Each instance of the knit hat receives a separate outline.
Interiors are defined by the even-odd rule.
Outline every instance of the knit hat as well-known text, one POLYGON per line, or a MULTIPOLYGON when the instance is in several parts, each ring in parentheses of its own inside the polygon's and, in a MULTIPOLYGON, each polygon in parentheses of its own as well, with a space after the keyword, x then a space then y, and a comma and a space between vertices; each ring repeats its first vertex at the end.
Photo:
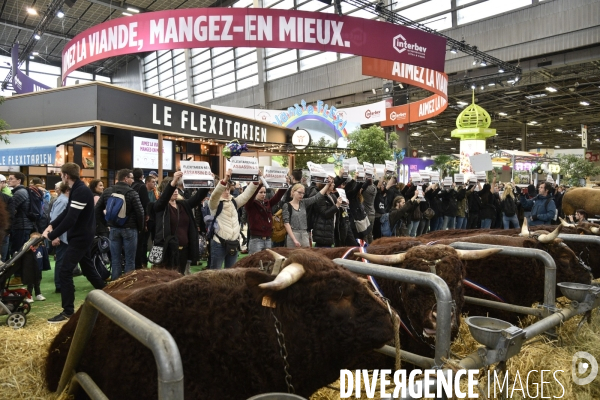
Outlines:
POLYGON ((150 171, 148 175, 151 176, 158 177, 158 173, 155 171, 150 171))

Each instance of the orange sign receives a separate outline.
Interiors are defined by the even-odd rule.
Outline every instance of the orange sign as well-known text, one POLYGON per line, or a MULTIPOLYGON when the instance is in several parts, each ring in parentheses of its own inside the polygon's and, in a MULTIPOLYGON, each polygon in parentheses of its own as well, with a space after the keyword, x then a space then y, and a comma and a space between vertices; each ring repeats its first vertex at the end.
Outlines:
POLYGON ((378 77, 408 84, 432 91, 435 94, 419 101, 403 105, 392 107, 386 109, 387 119, 380 124, 383 126, 389 126, 419 121, 429 119, 443 112, 447 107, 447 93, 448 79, 447 74, 437 71, 404 63, 389 61, 367 57, 362 57, 362 74, 365 75, 378 77))

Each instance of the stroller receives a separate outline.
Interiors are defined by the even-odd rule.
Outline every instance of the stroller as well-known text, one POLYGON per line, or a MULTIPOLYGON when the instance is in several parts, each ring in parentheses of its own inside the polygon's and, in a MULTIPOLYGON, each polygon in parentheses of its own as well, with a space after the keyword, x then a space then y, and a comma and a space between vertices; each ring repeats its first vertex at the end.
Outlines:
POLYGON ((103 280, 107 280, 111 277, 110 258, 110 241, 107 237, 103 236, 95 236, 92 244, 91 255, 92 260, 97 272, 103 280))
POLYGON ((11 327, 15 329, 21 328, 25 326, 27 322, 26 314, 30 312, 31 308, 30 304, 23 301, 31 295, 26 289, 9 289, 9 282, 12 275, 18 267, 17 261, 29 250, 30 246, 35 245, 44 240, 44 237, 35 237, 26 242, 19 253, 5 263, 0 262, 0 290, 1 294, 0 309, 0 315, 8 315, 7 324, 11 327))

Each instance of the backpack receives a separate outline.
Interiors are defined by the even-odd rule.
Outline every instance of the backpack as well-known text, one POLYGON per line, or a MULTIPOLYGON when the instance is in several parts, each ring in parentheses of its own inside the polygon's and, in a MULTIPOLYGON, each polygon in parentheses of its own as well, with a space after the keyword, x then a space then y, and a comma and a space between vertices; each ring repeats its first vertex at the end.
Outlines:
POLYGON ((381 216, 380 220, 381 226, 381 231, 382 237, 387 237, 396 236, 397 227, 400 222, 401 224, 401 220, 394 225, 394 227, 390 227, 390 222, 389 213, 386 213, 381 216))
POLYGON ((517 209, 516 204, 514 200, 511 196, 507 196, 503 202, 502 203, 502 210, 507 217, 511 217, 515 215, 517 211, 517 209))
MULTIPOLYGON (((215 234, 215 224, 218 217, 222 211, 223 207, 223 201, 220 201, 215 215, 213 216, 209 213, 204 219, 208 227, 207 232, 206 238, 209 243, 215 234)), ((233 204, 236 209, 238 208, 235 199, 231 199, 233 204)), ((238 223, 239 221, 239 213, 238 215, 238 223)), ((208 208, 208 201, 207 206, 208 208)))
MULTIPOLYGON (((274 242, 281 242, 285 240, 287 233, 286 229, 285 229, 283 217, 283 212, 280 208, 273 216, 272 229, 273 227, 272 240, 274 242)), ((288 202, 289 208, 290 207, 288 202)))
POLYGON ((44 193, 38 188, 34 186, 29 186, 25 188, 28 194, 30 202, 29 203, 29 209, 25 212, 28 219, 35 222, 39 220, 44 214, 44 193))
POLYGON ((122 226, 127 222, 128 218, 126 214, 126 203, 124 194, 116 193, 112 193, 107 200, 105 209, 106 211, 105 217, 106 221, 118 227, 122 226))

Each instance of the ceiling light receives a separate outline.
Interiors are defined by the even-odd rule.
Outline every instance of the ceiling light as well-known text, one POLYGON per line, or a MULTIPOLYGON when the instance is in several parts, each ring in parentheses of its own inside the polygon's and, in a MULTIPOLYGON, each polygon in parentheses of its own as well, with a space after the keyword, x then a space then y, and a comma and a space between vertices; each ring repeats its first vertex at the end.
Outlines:
POLYGON ((557 89, 553 87, 546 87, 545 90, 551 92, 557 92, 557 89))
POLYGON ((31 7, 27 7, 26 10, 28 14, 33 15, 38 15, 37 10, 31 7))
POLYGON ((471 84, 470 88, 471 86, 471 89, 475 90, 473 89, 476 89, 476 85, 474 84, 475 83, 471 84))
POLYGON ((426 122, 429 124, 434 124, 437 122, 433 120, 427 120, 426 122))
POLYGON ((139 13, 140 11, 139 9, 132 7, 127 7, 127 11, 129 11, 135 13, 139 13))
POLYGON ((544 143, 540 142, 537 142, 538 145, 542 145, 544 143))
POLYGON ((500 68, 499 66, 498 73, 504 73, 504 70, 501 66, 500 68))
POLYGON ((444 138, 445 141, 450 141, 453 139, 449 138, 444 138))
POLYGON ((31 55, 38 56, 39 54, 39 52, 35 51, 31 53, 33 54, 31 55))
POLYGON ((451 150, 456 150, 456 148, 455 147, 451 147, 451 150))
POLYGON ((519 76, 515 76, 514 80, 515 78, 515 82, 518 82, 520 78, 519 76))
POLYGON ((488 84, 488 86, 494 86, 497 84, 493 81, 490 81, 488 84))
POLYGON ((432 147, 432 145, 430 144, 426 145, 429 147, 432 147))
POLYGON ((507 116, 507 113, 501 112, 498 114, 501 116, 507 116))
POLYGON ((56 13, 56 17, 61 19, 64 18, 65 14, 60 8, 56 13))
POLYGON ((559 132, 563 132, 563 130, 559 128, 556 128, 555 131, 559 132))
POLYGON ((377 93, 376 94, 376 89, 375 90, 373 87, 372 92, 375 96, 377 93))
POLYGON ((38 32, 34 34, 34 39, 36 40, 40 40, 41 38, 41 32, 38 31, 38 32))
POLYGON ((556 148, 560 148, 560 146, 558 145, 553 146, 556 148))
POLYGON ((132 14, 127 12, 122 12, 122 15, 128 16, 132 16, 132 14))
POLYGON ((419 153, 422 153, 424 151, 422 150, 418 150, 419 153))
POLYGON ((507 83, 514 84, 516 81, 514 79, 511 79, 507 80, 507 83))
POLYGON ((479 61, 476 57, 473 61, 472 65, 474 65, 478 64, 479 61))
POLYGON ((33 55, 30 55, 29 57, 32 61, 35 57, 33 55))
POLYGON ((468 105, 468 103, 463 101, 458 101, 457 103, 458 105, 462 105, 464 106, 468 105))
POLYGON ((427 159, 427 157, 425 156, 421 158, 423 159, 421 160, 426 161, 427 159))
POLYGON ((516 140, 521 141, 522 141, 522 138, 516 138, 516 140))
POLYGON ((414 132, 410 135, 413 136, 419 136, 422 134, 418 132, 414 132))
POLYGON ((487 64, 485 60, 481 60, 480 65, 480 66, 484 67, 488 65, 487 64))
POLYGON ((480 87, 481 90, 484 90, 485 88, 486 87, 482 84, 480 87))
POLYGON ((454 46, 453 45, 450 51, 452 54, 457 54, 457 48, 454 46))
POLYGON ((588 106, 590 105, 589 103, 585 101, 581 101, 580 104, 584 106, 588 106))

